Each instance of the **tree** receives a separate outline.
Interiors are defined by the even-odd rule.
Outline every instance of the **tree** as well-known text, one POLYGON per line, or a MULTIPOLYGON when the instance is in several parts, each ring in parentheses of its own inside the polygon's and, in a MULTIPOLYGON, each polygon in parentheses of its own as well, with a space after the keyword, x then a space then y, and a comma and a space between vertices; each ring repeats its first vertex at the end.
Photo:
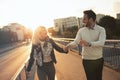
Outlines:
POLYGON ((97 23, 102 26, 106 29, 107 39, 111 39, 114 38, 114 37, 116 33, 115 28, 116 30, 116 19, 114 17, 108 16, 107 15, 102 18, 100 19, 101 20, 97 23))
POLYGON ((117 19, 116 22, 116 33, 117 39, 120 39, 120 19, 117 19))
POLYGON ((49 35, 50 34, 52 35, 50 36, 55 36, 59 33, 57 32, 52 28, 54 27, 52 27, 48 28, 49 35))
POLYGON ((74 26, 67 28, 64 32, 64 34, 63 32, 64 37, 71 38, 75 38, 76 35, 78 30, 78 26, 74 26))
POLYGON ((14 37, 13 32, 9 31, 0 31, 0 44, 4 44, 12 42, 12 40, 14 37))

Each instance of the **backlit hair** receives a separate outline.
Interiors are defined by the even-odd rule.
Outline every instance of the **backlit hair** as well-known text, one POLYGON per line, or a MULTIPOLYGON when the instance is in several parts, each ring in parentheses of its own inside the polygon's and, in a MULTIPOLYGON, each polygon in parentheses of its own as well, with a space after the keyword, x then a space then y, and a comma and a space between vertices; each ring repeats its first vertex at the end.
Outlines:
POLYGON ((34 45, 39 44, 40 40, 40 36, 41 38, 40 33, 42 33, 42 30, 45 29, 47 31, 45 27, 44 26, 40 26, 37 28, 36 29, 34 32, 33 39, 32 40, 32 44, 36 44, 34 45))

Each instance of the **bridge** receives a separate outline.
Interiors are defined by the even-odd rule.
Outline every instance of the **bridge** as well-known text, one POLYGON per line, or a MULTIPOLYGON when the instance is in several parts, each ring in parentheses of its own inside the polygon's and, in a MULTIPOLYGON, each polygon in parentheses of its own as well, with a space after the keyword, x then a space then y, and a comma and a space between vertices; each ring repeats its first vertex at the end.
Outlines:
MULTIPOLYGON (((31 48, 31 44, 27 44, 23 42, 17 42, 19 43, 14 43, 3 45, 5 46, 0 46, 0 72, 1 72, 0 76, 0 80, 26 80, 26 73, 25 75, 25 70, 28 62, 31 48)), ((68 54, 60 54, 59 52, 55 51, 56 58, 57 60, 57 64, 55 64, 56 72, 56 80, 86 80, 86 78, 82 64, 82 60, 78 50, 77 51, 77 47, 76 49, 70 50, 68 54)), ((103 54, 105 61, 105 63, 103 71, 103 80, 120 80, 120 45, 120 41, 118 40, 107 40, 106 43, 105 47, 104 45, 104 50, 103 54)), ((36 67, 35 64, 32 68, 31 75, 31 77, 27 79, 28 80, 38 80, 36 72, 36 67)), ((71 41, 73 40, 71 39, 67 40, 63 39, 53 39, 62 47, 71 41)))

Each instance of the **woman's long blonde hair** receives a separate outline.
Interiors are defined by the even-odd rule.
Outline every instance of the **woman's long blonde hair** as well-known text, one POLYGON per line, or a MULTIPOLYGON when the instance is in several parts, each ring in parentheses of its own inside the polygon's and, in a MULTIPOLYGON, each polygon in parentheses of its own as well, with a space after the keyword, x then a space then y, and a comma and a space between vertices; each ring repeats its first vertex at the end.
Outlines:
POLYGON ((40 43, 40 36, 41 38, 40 34, 42 31, 42 29, 47 29, 43 26, 40 26, 37 28, 36 29, 34 32, 33 39, 32 40, 32 44, 36 45, 40 43))

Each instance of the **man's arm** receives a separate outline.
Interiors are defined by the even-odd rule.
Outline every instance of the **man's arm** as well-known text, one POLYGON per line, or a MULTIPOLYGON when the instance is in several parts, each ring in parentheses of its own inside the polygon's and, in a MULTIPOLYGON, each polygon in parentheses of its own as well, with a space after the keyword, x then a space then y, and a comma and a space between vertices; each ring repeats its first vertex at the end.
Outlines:
POLYGON ((78 31, 76 36, 73 42, 72 42, 68 44, 67 45, 64 49, 65 51, 69 49, 70 48, 76 47, 78 45, 81 38, 81 30, 79 28, 79 31, 78 31))
POLYGON ((106 32, 104 28, 101 28, 98 41, 91 42, 89 43, 93 46, 104 46, 104 45, 106 38, 106 32))
POLYGON ((106 33, 104 28, 101 28, 99 36, 99 39, 97 41, 89 42, 88 42, 84 40, 80 40, 79 43, 81 46, 90 46, 88 47, 95 46, 104 46, 104 45, 106 38, 106 33))
POLYGON ((73 42, 70 43, 66 46, 69 46, 69 48, 72 48, 77 46, 81 38, 81 33, 80 29, 77 33, 77 34, 73 42))

